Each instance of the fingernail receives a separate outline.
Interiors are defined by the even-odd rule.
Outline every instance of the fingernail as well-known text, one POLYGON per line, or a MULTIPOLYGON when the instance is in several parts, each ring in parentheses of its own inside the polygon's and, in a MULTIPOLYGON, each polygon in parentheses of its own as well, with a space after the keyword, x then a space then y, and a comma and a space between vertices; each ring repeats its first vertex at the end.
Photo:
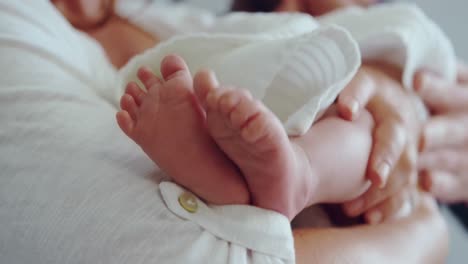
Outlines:
POLYGON ((410 201, 406 201, 397 212, 391 217, 392 221, 394 219, 401 219, 407 217, 412 213, 413 207, 412 203, 410 201))
POLYGON ((377 167, 376 172, 377 174, 381 180, 379 187, 382 188, 386 185, 386 182, 391 169, 389 164, 385 162, 383 162, 377 167))
POLYGON ((151 72, 150 68, 146 66, 142 66, 141 68, 140 66, 140 72, 145 72, 146 73, 151 72))
POLYGON ((211 70, 210 69, 209 74, 211 78, 212 83, 213 81, 213 86, 216 87, 220 86, 219 85, 219 82, 216 75, 214 71, 211 70))
POLYGON ((362 209, 363 211, 364 204, 364 200, 362 199, 358 199, 352 202, 347 206, 348 210, 348 214, 349 213, 353 215, 358 214, 362 209))
POLYGON ((359 107, 359 102, 356 100, 350 97, 346 97, 345 100, 345 104, 347 105, 350 112, 351 116, 352 119, 356 118, 357 113, 358 115, 359 107))
POLYGON ((352 99, 349 101, 349 105, 352 116, 354 118, 357 114, 359 110, 359 104, 356 100, 352 99))
POLYGON ((381 222, 383 217, 382 213, 379 211, 372 211, 368 216, 368 218, 369 224, 373 224, 371 225, 377 224, 381 222))

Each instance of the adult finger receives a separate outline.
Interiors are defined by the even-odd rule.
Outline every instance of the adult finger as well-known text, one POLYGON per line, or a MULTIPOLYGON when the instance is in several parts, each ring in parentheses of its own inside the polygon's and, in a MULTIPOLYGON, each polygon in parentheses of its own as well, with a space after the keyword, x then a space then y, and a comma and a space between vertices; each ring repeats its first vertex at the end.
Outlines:
POLYGON ((449 171, 455 173, 463 172, 468 170, 468 150, 458 149, 442 149, 423 153, 419 156, 418 163, 418 167, 420 171, 437 170, 449 171))
POLYGON ((468 113, 464 115, 463 114, 451 115, 437 116, 429 120, 429 121, 425 126, 422 133, 420 141, 420 150, 427 150, 439 148, 454 147, 458 147, 464 145, 468 145, 468 113))
POLYGON ((368 224, 376 224, 394 219, 398 219, 410 215, 414 207, 415 203, 414 191, 407 188, 403 188, 394 195, 388 198, 379 204, 374 207, 370 209, 364 214, 364 218, 368 224))
POLYGON ((345 119, 351 121, 356 119, 361 111, 366 106, 370 99, 375 93, 375 84, 371 78, 370 78, 365 70, 361 68, 353 79, 340 94, 337 102, 339 114, 345 119))
POLYGON ((353 217, 361 214, 392 196, 406 186, 412 186, 416 184, 417 176, 416 171, 411 169, 411 165, 406 160, 403 164, 399 164, 399 168, 392 174, 392 180, 383 188, 379 188, 379 186, 373 185, 371 187, 368 191, 356 199, 352 201, 348 202, 344 204, 344 209, 347 215, 353 217))
POLYGON ((407 142, 407 134, 403 125, 397 120, 389 118, 383 121, 383 123, 377 123, 374 134, 374 144, 371 153, 368 168, 368 176, 374 185, 381 187, 385 185, 391 171, 400 159, 402 152, 403 152, 407 142))
POLYGON ((376 184, 384 185, 388 175, 398 161, 407 143, 419 134, 419 129, 413 128, 414 124, 418 122, 412 118, 415 114, 407 95, 398 82, 392 79, 386 78, 381 78, 379 85, 379 90, 376 94, 370 101, 367 108, 374 118, 376 123, 373 138, 374 144, 369 161, 368 170, 368 177, 376 184))
POLYGON ((425 103, 433 112, 438 113, 458 112, 463 111, 468 111, 468 89, 460 84, 451 84, 438 77, 434 74, 427 72, 421 72, 416 75, 414 83, 415 88, 422 99, 425 103))
POLYGON ((429 191, 433 195, 439 200, 443 202, 449 203, 463 201, 468 201, 468 192, 466 192, 464 184, 461 181, 462 177, 457 177, 457 175, 446 171, 429 171, 428 174, 432 181, 432 185, 429 191))

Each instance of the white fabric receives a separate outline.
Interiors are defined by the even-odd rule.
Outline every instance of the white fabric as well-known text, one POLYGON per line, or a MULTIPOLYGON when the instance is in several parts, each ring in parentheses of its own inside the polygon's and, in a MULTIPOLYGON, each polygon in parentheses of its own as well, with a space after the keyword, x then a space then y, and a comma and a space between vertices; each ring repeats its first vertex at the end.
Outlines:
MULTIPOLYGON (((333 27, 315 30, 316 26, 308 16, 297 15, 299 19, 305 20, 303 24, 297 23, 300 29, 311 29, 311 33, 283 34, 272 35, 277 32, 262 32, 242 35, 237 33, 231 35, 219 33, 190 35, 175 38, 159 45, 134 59, 121 70, 124 77, 120 85, 122 91, 128 81, 138 81, 136 74, 138 68, 143 65, 151 67, 155 72, 159 72, 160 62, 165 55, 173 53, 181 55, 186 61, 191 71, 195 72, 201 68, 206 68, 214 70, 221 84, 232 84, 238 87, 249 89, 254 97, 262 100, 283 122, 288 134, 295 136, 303 134, 308 130, 319 112, 330 105, 345 85, 352 79, 360 64, 360 58, 357 45, 346 32, 341 29, 333 27)), ((242 14, 235 15, 251 20, 268 18, 272 23, 278 21, 279 26, 282 21, 281 17, 260 15, 254 16, 246 16, 242 14)), ((287 19, 292 19, 288 14, 287 19)))
MULTIPOLYGON (((247 206, 231 206, 211 207, 199 202, 200 209, 194 214, 189 214, 181 208, 177 200, 183 189, 172 183, 159 183, 167 179, 144 154, 141 150, 120 132, 114 119, 120 74, 108 62, 102 49, 92 40, 72 28, 51 5, 48 0, 24 1, 0 0, 0 110, 0 169, 0 263, 255 263, 294 263, 292 234, 286 218, 276 213, 247 206)), ((185 28, 203 31, 217 19, 207 14, 196 16, 191 12, 192 20, 187 20, 188 10, 181 9, 180 15, 166 16, 167 20, 156 23, 146 20, 146 24, 165 31, 168 37, 185 28)), ((135 20, 149 17, 144 15, 130 16, 119 8, 120 13, 135 20)), ((401 17, 410 23, 413 17, 401 17)), ((152 8, 146 8, 144 14, 151 12, 152 8)), ((264 22, 271 21, 266 15, 264 22)), ((399 47, 411 52, 407 47, 399 47)))
POLYGON ((456 81, 456 59, 452 44, 440 28, 423 13, 421 9, 412 4, 404 3, 390 3, 373 6, 367 9, 357 8, 350 8, 331 13, 320 18, 321 23, 339 25, 345 27, 359 43, 363 59, 374 60, 382 60, 400 67, 403 69, 402 83, 409 89, 413 89, 413 76, 418 69, 429 69, 449 81, 456 81))
POLYGON ((183 215, 177 199, 181 188, 169 183, 158 185, 165 178, 139 148, 122 134, 115 122, 116 106, 110 103, 116 89, 117 72, 107 61, 105 55, 97 43, 72 29, 47 0, 23 1, 0 0, 0 106, 0 120, 4 123, 0 128, 0 263, 35 263, 39 264, 64 263, 234 263, 294 263, 293 241, 289 223, 285 217, 277 213, 246 206, 233 209, 220 207, 209 208, 200 204, 200 211, 188 217, 183 215))
MULTIPOLYGON (((169 12, 159 4, 145 5, 146 13, 134 20, 148 31, 170 36, 180 32, 184 35, 169 40, 135 58, 122 70, 123 76, 120 85, 122 91, 128 81, 137 81, 136 74, 138 68, 143 65, 148 66, 158 73, 160 62, 166 54, 176 53, 182 56, 187 62, 192 73, 201 68, 208 68, 214 70, 221 84, 230 84, 250 90, 253 96, 259 99, 275 113, 283 123, 289 135, 296 136, 304 134, 321 112, 326 109, 355 74, 361 61, 357 45, 348 32, 336 27, 319 27, 317 22, 310 16, 297 14, 248 14, 238 13, 216 19, 213 15, 180 7, 172 7, 169 12), (166 30, 154 26, 161 18, 165 20, 166 30), (195 20, 193 13, 202 13, 195 20)), ((339 11, 318 20, 323 24, 337 24, 346 28, 359 43, 365 59, 380 59, 404 68, 402 83, 408 88, 412 88, 412 78, 416 70, 423 68, 431 69, 452 81, 455 77, 455 60, 451 44, 438 27, 427 18, 419 9, 411 5, 390 4, 373 7, 368 10, 356 8, 339 11)), ((135 2, 122 2, 119 10, 135 10, 139 4, 135 2)))
MULTIPOLYGON (((359 46, 345 30, 332 26, 319 28, 318 24, 311 16, 298 14, 259 14, 237 13, 216 19, 213 15, 200 10, 194 11, 180 6, 172 7, 168 11, 160 4, 145 5, 145 13, 134 21, 148 31, 168 37, 182 33, 182 35, 171 39, 136 57, 123 68, 120 88, 122 92, 129 81, 138 81, 136 74, 139 67, 143 65, 149 66, 154 72, 158 73, 161 60, 166 54, 175 53, 181 55, 185 60, 193 73, 202 68, 214 70, 221 84, 232 85, 250 90, 255 98, 262 100, 264 104, 272 110, 283 123, 289 135, 296 136, 304 134, 316 119, 335 99, 339 93, 355 74, 360 64, 359 46), (159 28, 155 26, 161 19, 165 19, 165 27, 159 28), (200 13, 197 20, 193 18, 193 13, 200 13), (179 17, 173 18, 176 13, 179 17)), ((139 3, 126 1, 119 4, 119 10, 139 10, 139 3)), ((132 12, 127 11, 129 19, 133 19, 132 12)))

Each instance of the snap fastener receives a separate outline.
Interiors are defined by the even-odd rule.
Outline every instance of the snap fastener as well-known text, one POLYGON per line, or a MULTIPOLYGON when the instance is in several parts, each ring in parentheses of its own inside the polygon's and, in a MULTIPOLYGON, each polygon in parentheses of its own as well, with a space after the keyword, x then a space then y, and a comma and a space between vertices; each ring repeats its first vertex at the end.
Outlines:
POLYGON ((197 211, 198 207, 197 199, 196 198, 192 193, 188 192, 184 192, 179 196, 178 200, 180 204, 184 209, 190 213, 194 213, 197 211))

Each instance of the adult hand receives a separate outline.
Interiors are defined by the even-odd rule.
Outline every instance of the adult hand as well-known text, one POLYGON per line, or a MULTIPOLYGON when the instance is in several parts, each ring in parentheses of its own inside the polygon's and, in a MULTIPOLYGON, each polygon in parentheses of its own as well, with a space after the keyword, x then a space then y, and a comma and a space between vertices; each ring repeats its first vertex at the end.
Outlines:
POLYGON ((421 149, 422 153, 419 162, 419 166, 422 186, 440 200, 446 202, 468 202, 468 193, 466 190, 468 187, 468 67, 463 64, 459 64, 457 83, 449 83, 444 81, 436 75, 426 71, 422 71, 418 73, 415 79, 415 87, 431 112, 432 116, 425 126, 421 138, 421 149))
POLYGON ((368 177, 373 183, 372 187, 360 197, 344 205, 345 211, 349 216, 356 216, 366 212, 365 218, 372 223, 377 223, 399 213, 403 205, 411 201, 405 190, 407 188, 415 188, 417 176, 417 166, 416 162, 418 137, 420 129, 417 115, 410 95, 402 87, 398 80, 401 75, 399 70, 388 65, 376 64, 369 64, 362 66, 356 77, 340 95, 338 99, 338 107, 340 112, 345 119, 352 120, 356 118, 365 106, 374 117, 376 124, 374 131, 374 144, 368 166, 368 177))
POLYGON ((415 202, 415 198, 414 194, 417 189, 417 170, 414 162, 412 164, 407 161, 415 161, 415 158, 406 157, 409 155, 409 147, 404 152, 400 161, 394 169, 387 184, 382 188, 376 185, 372 185, 369 190, 358 198, 350 202, 344 204, 345 212, 350 216, 357 216, 363 214, 365 221, 371 224, 375 224, 409 215, 414 207, 415 202))

